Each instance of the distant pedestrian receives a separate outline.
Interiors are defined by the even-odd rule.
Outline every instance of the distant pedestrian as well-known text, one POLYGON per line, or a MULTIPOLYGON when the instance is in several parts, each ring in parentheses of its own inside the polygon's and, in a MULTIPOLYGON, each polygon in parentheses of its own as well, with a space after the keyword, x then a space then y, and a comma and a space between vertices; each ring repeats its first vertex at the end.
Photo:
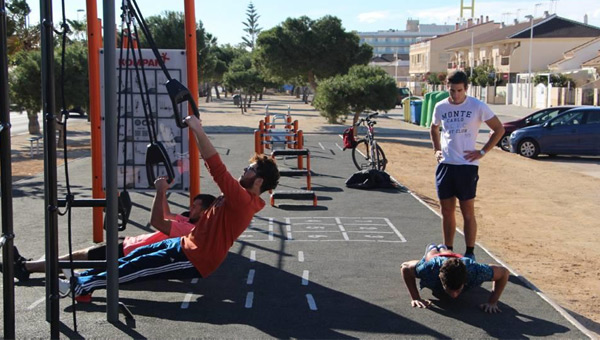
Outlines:
POLYGON ((477 226, 474 207, 478 178, 478 170, 479 160, 496 145, 504 133, 503 125, 486 104, 475 98, 467 96, 468 78, 464 72, 456 71, 448 76, 447 80, 448 84, 449 98, 441 101, 435 107, 430 132, 435 157, 439 163, 436 170, 436 188, 441 208, 442 220, 443 242, 452 251, 456 226, 455 214, 457 198, 464 221, 464 229, 466 248, 465 256, 474 258, 474 247, 476 242, 477 226), (484 121, 493 132, 484 146, 480 150, 476 150, 476 141, 480 126, 484 121))

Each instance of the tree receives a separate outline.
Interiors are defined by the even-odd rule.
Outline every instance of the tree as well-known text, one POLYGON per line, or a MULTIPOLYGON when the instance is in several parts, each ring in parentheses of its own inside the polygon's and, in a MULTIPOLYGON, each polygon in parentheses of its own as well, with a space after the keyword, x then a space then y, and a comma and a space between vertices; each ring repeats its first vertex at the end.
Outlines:
MULTIPOLYGON (((573 88, 577 86, 576 85, 573 79, 563 74, 550 74, 550 81, 554 87, 569 87, 573 88)), ((533 79, 534 84, 537 85, 542 83, 548 87, 548 76, 546 75, 536 74, 533 79)))
MULTIPOLYGON (((151 16, 146 18, 146 22, 153 39, 159 49, 185 49, 185 17, 182 12, 166 11, 161 15, 157 16, 151 16)), ((207 78, 211 78, 206 76, 212 74, 216 65, 216 60, 212 54, 213 49, 216 44, 216 38, 205 30, 201 21, 198 21, 196 25, 196 39, 198 58, 197 57, 198 69, 199 83, 204 84, 207 78)), ((140 39, 140 46, 146 48, 150 47, 146 37, 139 31, 140 39)))
MULTIPOLYGON (((472 85, 477 86, 481 86, 483 87, 496 85, 499 80, 499 73, 495 70, 493 66, 488 64, 483 64, 485 65, 480 65, 473 68, 473 72, 471 78, 470 76, 470 81, 472 85)), ((470 70, 468 70, 467 74, 470 74, 470 70)))
POLYGON ((299 77, 307 78, 306 79, 314 91, 317 87, 317 81, 337 75, 347 73, 350 67, 357 64, 367 64, 372 56, 372 49, 368 44, 359 45, 359 37, 354 33, 345 31, 339 18, 327 16, 317 20, 312 20, 305 16, 296 19, 288 18, 282 24, 261 33, 258 37, 255 51, 255 58, 265 69, 269 76, 274 76, 287 80, 299 77))
POLYGON ((376 67, 361 65, 356 65, 351 67, 347 75, 341 76, 336 76, 322 81, 318 88, 314 103, 315 107, 320 110, 321 114, 326 117, 329 123, 334 123, 338 121, 339 117, 344 117, 350 111, 354 113, 356 117, 366 110, 379 111, 381 110, 386 111, 395 107, 397 92, 395 80, 383 70, 376 67))
POLYGON ((75 20, 67 19, 67 22, 70 28, 71 34, 74 36, 75 40, 85 40, 87 28, 87 23, 83 20, 75 20))
MULTIPOLYGON (((29 120, 29 134, 40 134, 40 129, 38 118, 38 112, 42 109, 40 85, 41 81, 41 52, 37 50, 20 52, 15 58, 17 65, 11 70, 9 80, 11 102, 24 109, 27 113, 29 120)), ((84 42, 75 42, 67 46, 65 53, 65 77, 64 82, 65 104, 67 109, 79 107, 87 111, 89 100, 87 64, 87 48, 84 42)), ((56 113, 62 104, 62 95, 61 76, 60 72, 61 56, 60 50, 56 48, 54 60, 56 99, 56 113)))
POLYGON ((39 25, 33 26, 27 26, 27 17, 31 12, 30 8, 25 0, 13 0, 6 3, 7 15, 7 47, 9 58, 14 64, 13 56, 20 51, 28 51, 38 47, 39 45, 41 35, 39 25))
MULTIPOLYGON (((229 44, 226 44, 221 46, 215 46, 214 50, 214 54, 216 58, 216 62, 215 67, 213 78, 215 82, 215 88, 219 84, 223 83, 224 75, 228 70, 234 60, 248 51, 240 47, 234 47, 229 44)), ((227 91, 232 92, 234 89, 225 86, 225 96, 227 96, 227 91)), ((217 98, 219 95, 217 91, 217 98)))
POLYGON ((349 105, 347 100, 349 96, 350 90, 345 78, 340 75, 338 75, 324 80, 320 82, 319 87, 314 99, 313 104, 319 111, 321 115, 327 118, 328 123, 335 123, 338 121, 338 117, 345 117, 349 110, 349 105))
POLYGON ((240 89, 244 98, 241 102, 240 108, 241 106, 242 113, 246 111, 246 104, 251 102, 251 96, 261 92, 265 84, 265 81, 260 73, 252 64, 252 60, 249 53, 247 52, 233 61, 230 68, 224 76, 224 81, 227 86, 233 89, 240 89))
POLYGON ((247 34, 245 37, 241 37, 244 42, 243 45, 249 48, 251 51, 254 50, 256 38, 263 28, 258 27, 258 19, 260 16, 258 15, 252 2, 251 1, 246 12, 247 17, 246 21, 241 23, 246 27, 244 30, 247 34))
POLYGON ((9 87, 11 102, 24 109, 27 113, 29 121, 28 129, 30 134, 40 134, 41 130, 38 120, 38 113, 41 109, 41 92, 40 88, 41 80, 41 52, 35 51, 24 51, 20 52, 14 57, 17 65, 9 74, 9 87))

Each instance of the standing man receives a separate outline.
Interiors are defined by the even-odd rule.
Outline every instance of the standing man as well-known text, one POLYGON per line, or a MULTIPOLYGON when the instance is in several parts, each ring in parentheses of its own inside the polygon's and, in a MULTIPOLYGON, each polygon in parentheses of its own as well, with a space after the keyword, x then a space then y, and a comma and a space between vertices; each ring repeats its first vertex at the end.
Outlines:
MULTIPOLYGON (((127 256, 119 259, 119 283, 129 283, 154 279, 173 279, 206 278, 219 267, 226 257, 231 246, 249 225, 254 215, 264 208, 265 202, 259 197, 263 192, 274 189, 277 185, 280 175, 274 160, 264 155, 254 155, 238 180, 233 178, 206 134, 200 120, 194 116, 188 116, 185 120, 195 137, 201 155, 204 160, 210 174, 222 193, 196 223, 194 229, 187 235, 180 238, 174 238, 138 248, 127 256)), ((106 271, 98 274, 85 272, 75 279, 72 286, 76 296, 90 295, 94 290, 106 287, 106 271)), ((70 287, 69 282, 62 279, 59 283, 59 289, 62 295, 66 295, 70 287)), ((160 209, 161 204, 155 200, 154 208, 160 209)))
POLYGON ((486 104, 466 94, 468 86, 468 76, 462 71, 457 71, 448 75, 447 82, 449 98, 441 101, 435 107, 430 132, 431 139, 436 159, 439 163, 436 170, 436 187, 441 208, 442 220, 443 241, 449 250, 453 250, 453 242, 456 229, 456 221, 455 217, 456 201, 458 199, 464 222, 464 229, 466 248, 465 256, 475 259, 474 252, 477 230, 474 207, 478 177, 478 170, 479 160, 496 145, 504 133, 503 125, 486 104), (476 150, 476 140, 482 122, 486 123, 493 132, 482 149, 476 150), (440 125, 442 129, 440 134, 440 125))

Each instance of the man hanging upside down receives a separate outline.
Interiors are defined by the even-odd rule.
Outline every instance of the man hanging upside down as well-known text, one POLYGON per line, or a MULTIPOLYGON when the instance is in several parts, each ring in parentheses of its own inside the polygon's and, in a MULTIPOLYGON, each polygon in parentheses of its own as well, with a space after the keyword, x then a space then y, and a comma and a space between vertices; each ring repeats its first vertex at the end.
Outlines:
MULTIPOLYGON (((278 184, 279 172, 273 159, 264 155, 255 155, 238 180, 234 179, 221 160, 219 155, 207 136, 199 119, 194 116, 187 116, 185 121, 195 136, 200 153, 211 175, 222 193, 215 201, 201 216, 194 229, 187 235, 180 238, 174 238, 138 248, 128 255, 119 260, 119 283, 129 283, 154 279, 173 279, 206 278, 220 266, 234 242, 249 225, 254 215, 265 207, 265 202, 259 197, 263 192, 274 189, 278 184)), ((86 295, 106 286, 106 272, 91 275, 85 272, 73 280, 73 289, 76 296, 86 295)), ((62 279, 58 284, 62 295, 66 295, 70 287, 68 281, 62 279)))

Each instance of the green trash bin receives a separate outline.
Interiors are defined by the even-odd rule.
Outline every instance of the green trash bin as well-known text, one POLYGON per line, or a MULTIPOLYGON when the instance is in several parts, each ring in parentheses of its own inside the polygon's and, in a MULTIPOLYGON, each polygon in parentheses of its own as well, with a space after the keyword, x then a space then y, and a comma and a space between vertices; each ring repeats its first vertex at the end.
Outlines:
POLYGON ((429 103, 430 103, 433 92, 430 92, 425 94, 422 106, 420 124, 420 126, 426 127, 426 121, 428 110, 429 103))
POLYGON ((447 98, 448 98, 449 95, 447 91, 436 91, 434 95, 432 95, 431 102, 430 112, 428 114, 426 125, 426 127, 430 127, 432 122, 434 109, 436 104, 441 101, 447 98))

